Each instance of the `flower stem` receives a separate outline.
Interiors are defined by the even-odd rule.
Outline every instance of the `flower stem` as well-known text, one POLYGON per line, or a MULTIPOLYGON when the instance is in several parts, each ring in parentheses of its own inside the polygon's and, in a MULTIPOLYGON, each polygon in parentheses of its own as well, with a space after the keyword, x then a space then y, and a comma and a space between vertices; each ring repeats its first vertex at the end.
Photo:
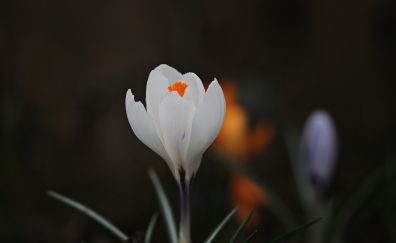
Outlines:
POLYGON ((179 186, 180 194, 180 220, 179 239, 179 243, 191 243, 190 230, 190 195, 189 184, 185 179, 185 174, 183 169, 181 169, 180 172, 180 182, 179 186))

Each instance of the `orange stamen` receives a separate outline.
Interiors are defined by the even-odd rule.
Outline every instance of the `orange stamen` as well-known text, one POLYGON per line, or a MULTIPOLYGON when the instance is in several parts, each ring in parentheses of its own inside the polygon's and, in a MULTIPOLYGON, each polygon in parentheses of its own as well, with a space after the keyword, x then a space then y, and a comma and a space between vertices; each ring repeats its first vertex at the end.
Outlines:
POLYGON ((179 81, 169 86, 168 87, 168 92, 177 91, 180 96, 181 96, 182 98, 185 93, 186 89, 188 86, 187 84, 182 82, 183 81, 179 81))

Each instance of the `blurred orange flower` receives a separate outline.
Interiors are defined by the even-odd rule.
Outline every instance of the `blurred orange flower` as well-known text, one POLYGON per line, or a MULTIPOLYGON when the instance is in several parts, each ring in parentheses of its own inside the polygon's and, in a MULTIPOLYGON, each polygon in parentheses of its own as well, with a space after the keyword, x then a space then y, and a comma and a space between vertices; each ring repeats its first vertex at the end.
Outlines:
MULTIPOLYGON (((247 163, 251 157, 264 149, 268 145, 272 138, 274 133, 274 128, 272 124, 262 121, 260 121, 252 130, 249 126, 249 118, 247 113, 243 107, 238 103, 237 94, 238 96, 237 88, 234 82, 228 80, 223 83, 223 90, 225 97, 227 110, 224 121, 223 127, 214 143, 214 149, 223 154, 230 157, 235 160, 243 163, 247 163)), ((233 174, 230 178, 230 194, 232 204, 239 207, 237 215, 238 220, 242 221, 245 216, 251 208, 255 208, 255 213, 253 214, 249 225, 254 226, 261 220, 257 211, 265 206, 266 200, 265 192, 250 179, 248 177, 238 174, 233 174)))
POLYGON ((250 227, 257 225, 260 221, 258 210, 262 209, 265 205, 266 201, 266 196, 264 191, 254 182, 246 176, 236 174, 230 177, 231 201, 232 205, 240 207, 236 214, 237 219, 241 222, 247 214, 253 207, 254 211, 248 225, 250 227))

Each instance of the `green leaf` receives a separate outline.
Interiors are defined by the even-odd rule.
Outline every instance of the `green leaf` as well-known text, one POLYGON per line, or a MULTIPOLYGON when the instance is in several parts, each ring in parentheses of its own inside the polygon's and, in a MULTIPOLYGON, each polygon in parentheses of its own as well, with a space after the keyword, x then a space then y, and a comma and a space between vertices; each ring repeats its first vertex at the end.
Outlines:
POLYGON ((218 234, 220 231, 231 218, 236 212, 237 210, 237 208, 234 208, 219 224, 214 230, 207 238, 204 242, 205 243, 211 243, 218 234))
POLYGON ((150 169, 147 171, 152 182, 160 204, 161 211, 166 223, 166 225, 168 232, 169 238, 171 243, 178 243, 178 240, 176 226, 171 207, 168 199, 166 195, 158 177, 154 170, 150 169))
POLYGON ((130 238, 128 236, 111 223, 105 218, 99 214, 88 207, 72 199, 53 191, 47 191, 47 194, 51 197, 69 206, 78 210, 84 214, 91 218, 101 225, 107 229, 122 241, 126 241, 130 238))
POLYGON ((253 231, 243 242, 244 243, 248 243, 255 235, 258 231, 257 229, 253 231))
POLYGON ((150 243, 151 241, 153 232, 156 225, 156 223, 158 218, 158 214, 156 211, 156 214, 155 212, 151 218, 146 231, 145 236, 145 241, 143 242, 147 243, 150 243))
POLYGON ((270 243, 274 243, 279 242, 281 241, 289 238, 303 230, 322 220, 322 218, 319 218, 312 221, 302 225, 284 234, 277 237, 271 241, 270 242, 270 243))
POLYGON ((230 241, 230 243, 234 243, 236 239, 239 234, 249 221, 250 220, 253 213, 253 209, 250 209, 250 210, 246 216, 244 218, 242 222, 239 226, 238 228, 232 237, 230 241))
POLYGON ((340 204, 337 214, 335 214, 332 224, 335 227, 331 233, 330 231, 329 237, 331 238, 330 242, 340 242, 340 241, 345 230, 350 222, 367 199, 372 195, 377 192, 379 187, 384 183, 392 179, 396 179, 395 159, 390 157, 383 165, 376 169, 363 179, 356 190, 349 194, 347 199, 340 204))

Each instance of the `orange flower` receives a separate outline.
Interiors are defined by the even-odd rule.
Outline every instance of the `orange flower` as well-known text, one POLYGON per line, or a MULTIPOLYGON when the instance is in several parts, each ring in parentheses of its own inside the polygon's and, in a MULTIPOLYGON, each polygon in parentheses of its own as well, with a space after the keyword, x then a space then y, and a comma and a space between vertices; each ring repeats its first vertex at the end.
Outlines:
POLYGON ((259 214, 257 213, 257 209, 263 208, 266 202, 266 197, 265 193, 259 186, 246 176, 241 175, 237 175, 239 174, 230 176, 231 198, 232 205, 239 206, 236 216, 239 221, 242 221, 251 208, 256 209, 252 216, 248 225, 251 227, 258 224, 260 220, 259 214))
MULTIPOLYGON (((233 81, 223 82, 223 90, 226 101, 227 112, 225 116, 223 127, 214 143, 214 148, 221 153, 243 163, 247 163, 251 157, 264 149, 268 145, 272 138, 274 131, 273 126, 267 122, 261 121, 251 130, 249 126, 249 118, 247 113, 243 107, 238 103, 237 96, 237 89, 233 81)), ((230 177, 230 194, 232 204, 239 207, 237 215, 237 219, 242 221, 250 209, 254 207, 255 211, 248 226, 253 226, 258 224, 260 219, 258 211, 265 206, 266 200, 265 192, 255 183, 247 177, 239 174, 235 174, 230 177)))
POLYGON ((225 96, 227 111, 224 120, 223 126, 217 138, 214 143, 214 148, 218 151, 224 154, 240 161, 245 162, 253 155, 264 149, 268 145, 272 138, 274 131, 273 125, 263 121, 260 121, 252 131, 249 127, 249 120, 248 115, 242 106, 238 103, 236 86, 233 82, 229 81, 223 83, 223 91, 225 96))

